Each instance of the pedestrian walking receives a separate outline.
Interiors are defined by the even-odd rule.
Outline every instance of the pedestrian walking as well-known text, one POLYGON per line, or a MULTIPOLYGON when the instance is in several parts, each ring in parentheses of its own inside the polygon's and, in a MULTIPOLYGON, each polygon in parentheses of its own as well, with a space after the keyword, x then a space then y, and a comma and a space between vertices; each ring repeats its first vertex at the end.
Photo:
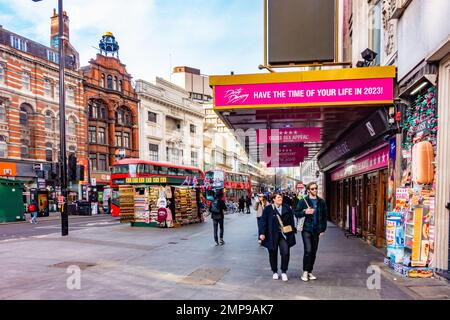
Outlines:
MULTIPOLYGON (((259 231, 260 222, 263 211, 265 207, 269 205, 266 196, 262 195, 264 194, 259 194, 256 200, 255 199, 254 209, 256 212, 257 223, 258 229, 259 231)), ((258 241, 260 245, 262 244, 262 240, 261 240, 258 235, 258 241)))
POLYGON ((312 182, 307 185, 306 190, 308 191, 308 195, 300 199, 294 212, 295 216, 299 218, 305 218, 302 231, 302 238, 304 246, 303 269, 303 273, 300 280, 306 281, 318 279, 312 274, 314 266, 319 243, 319 238, 326 231, 327 225, 327 209, 325 201, 318 196, 318 186, 316 182, 312 182))
POLYGON ((251 197, 247 195, 246 202, 246 213, 249 214, 251 213, 250 208, 252 204, 252 202, 251 197))
POLYGON ((273 204, 265 207, 260 220, 259 231, 259 236, 262 241, 262 245, 268 249, 269 255, 270 265, 273 272, 273 280, 279 280, 278 269, 278 249, 279 247, 281 258, 281 277, 283 281, 288 281, 287 274, 290 256, 290 248, 296 244, 295 236, 296 230, 294 224, 294 218, 293 213, 290 207, 282 204, 283 198, 279 192, 274 192, 273 204))
POLYGON ((284 193, 283 196, 283 205, 286 205, 292 208, 292 203, 291 199, 287 193, 284 193))
POLYGON ((223 239, 224 235, 224 210, 226 210, 226 205, 223 199, 222 200, 223 194, 219 191, 215 196, 214 200, 211 202, 209 210, 211 213, 211 217, 213 221, 214 235, 214 239, 217 246, 226 244, 223 239), (220 225, 220 242, 219 244, 218 232, 218 228, 220 225))
POLYGON ((240 212, 244 213, 245 204, 245 200, 243 196, 239 199, 238 204, 239 202, 239 214, 240 212))
POLYGON ((36 202, 33 200, 32 199, 28 207, 28 211, 31 215, 30 223, 33 224, 33 223, 35 224, 39 223, 37 221, 38 210, 36 202))

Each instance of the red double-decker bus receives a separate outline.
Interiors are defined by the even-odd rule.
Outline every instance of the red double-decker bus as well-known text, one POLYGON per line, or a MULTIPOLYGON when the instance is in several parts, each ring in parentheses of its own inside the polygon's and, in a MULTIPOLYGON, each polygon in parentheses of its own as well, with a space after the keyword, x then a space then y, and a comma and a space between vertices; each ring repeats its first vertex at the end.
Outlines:
POLYGON ((238 201, 243 195, 244 199, 247 195, 251 197, 251 182, 249 174, 232 172, 224 170, 219 169, 215 170, 206 171, 205 176, 205 185, 210 184, 211 188, 207 188, 207 200, 213 200, 215 191, 222 189, 225 190, 224 194, 227 200, 238 201))
POLYGON ((111 187, 113 190, 111 205, 111 216, 120 216, 120 209, 118 189, 120 185, 159 185, 182 186, 180 185, 192 186, 195 180, 199 186, 203 186, 204 180, 204 172, 200 169, 196 167, 170 164, 170 163, 150 161, 142 159, 128 159, 116 161, 112 167, 111 182, 111 187))

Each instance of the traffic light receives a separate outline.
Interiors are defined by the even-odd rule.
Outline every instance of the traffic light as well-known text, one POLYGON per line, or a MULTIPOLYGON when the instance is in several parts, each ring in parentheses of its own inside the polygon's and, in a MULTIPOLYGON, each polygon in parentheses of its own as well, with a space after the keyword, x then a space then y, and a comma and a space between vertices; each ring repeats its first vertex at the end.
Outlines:
POLYGON ((77 165, 76 180, 79 181, 84 181, 84 166, 82 165, 77 165))
POLYGON ((71 153, 69 156, 68 163, 69 161, 68 172, 68 176, 70 181, 75 181, 77 177, 77 159, 75 155, 76 154, 71 153))

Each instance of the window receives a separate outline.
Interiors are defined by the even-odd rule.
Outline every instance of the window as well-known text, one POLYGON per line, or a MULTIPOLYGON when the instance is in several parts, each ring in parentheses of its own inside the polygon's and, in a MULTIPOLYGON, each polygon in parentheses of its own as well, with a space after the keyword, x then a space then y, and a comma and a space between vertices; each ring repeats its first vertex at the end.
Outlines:
POLYGON ((131 148, 130 139, 130 134, 128 132, 124 132, 123 135, 123 147, 126 148, 131 148))
POLYGON ((180 150, 175 148, 173 148, 172 151, 172 160, 174 163, 178 163, 180 158, 180 150))
POLYGON ((113 88, 114 90, 118 90, 118 80, 116 76, 114 78, 113 88))
POLYGON ((191 165, 194 166, 198 166, 198 152, 194 151, 191 151, 191 165))
POLYGON ((30 91, 30 76, 28 72, 23 72, 22 75, 22 89, 29 91, 30 91))
POLYGON ((148 112, 148 121, 155 123, 157 123, 157 114, 153 112, 149 111, 148 112))
POLYGON ((21 149, 21 158, 28 158, 29 156, 29 141, 27 140, 22 139, 21 142, 22 145, 20 151, 21 149))
POLYGON ((20 108, 20 125, 26 127, 28 126, 29 110, 28 108, 23 105, 20 108))
POLYGON ((11 35, 11 39, 10 37, 11 42, 11 46, 16 49, 23 51, 27 51, 27 42, 23 39, 20 38, 16 36, 11 35))
POLYGON ((159 146, 156 144, 149 144, 149 157, 151 161, 159 161, 159 146))
POLYGON ((101 144, 106 144, 106 129, 103 127, 99 127, 98 130, 98 143, 101 144))
POLYGON ((107 171, 107 166, 106 155, 104 154, 100 154, 98 160, 98 170, 101 171, 107 171))
POLYGON ((59 82, 57 82, 55 86, 55 98, 59 99, 59 94, 60 90, 59 86, 59 82))
POLYGON ((46 161, 51 162, 53 161, 53 147, 51 143, 46 143, 45 147, 46 161))
POLYGON ((107 111, 106 107, 102 106, 100 108, 99 118, 103 120, 107 120, 107 111))
POLYGON ((169 167, 168 170, 168 175, 178 175, 178 170, 177 168, 169 167))
POLYGON ((89 162, 91 170, 96 171, 97 171, 97 155, 95 154, 90 154, 89 157, 89 162))
POLYGON ((68 124, 68 134, 71 135, 76 135, 76 121, 73 117, 69 117, 68 124))
POLYGON ((0 121, 6 121, 6 109, 4 105, 3 101, 0 101, 0 121))
POLYGON ((75 102, 75 96, 74 89, 70 87, 66 90, 67 95, 67 99, 68 103, 74 104, 75 102))
POLYGON ((102 74, 101 77, 101 87, 105 88, 105 74, 102 74))
POLYGON ((89 143, 96 143, 96 127, 94 126, 89 126, 89 143))
POLYGON ((119 86, 118 91, 122 92, 123 90, 123 85, 122 80, 119 80, 119 86))
POLYGON ((123 124, 124 118, 124 114, 123 110, 118 110, 120 111, 116 112, 116 123, 119 124, 123 124))
POLYGON ((3 83, 5 79, 5 67, 4 65, 0 63, 0 83, 3 83))
POLYGON ((53 51, 49 50, 47 50, 47 58, 48 60, 53 62, 55 63, 59 63, 59 54, 53 51))
POLYGON ((122 147, 122 133, 120 132, 115 132, 115 146, 118 147, 122 147))
POLYGON ((373 63, 376 65, 380 65, 381 47, 381 26, 382 22, 381 7, 381 0, 369 0, 369 40, 368 47, 372 49, 373 51, 377 53, 377 57, 373 63))
POLYGON ((4 136, 0 136, 0 158, 7 158, 7 148, 6 137, 4 136))
POLYGON ((45 129, 51 130, 55 130, 54 129, 53 115, 51 111, 46 111, 45 116, 45 129))
POLYGON ((111 75, 108 75, 107 78, 107 88, 112 90, 113 88, 113 79, 111 75))
POLYGON ((52 96, 52 84, 50 79, 45 79, 44 82, 44 92, 45 96, 50 97, 52 96))
POLYGON ((166 174, 167 176, 168 172, 168 167, 162 166, 160 167, 159 168, 158 173, 161 174, 166 174))
POLYGON ((131 114, 129 112, 125 112, 124 115, 124 121, 125 125, 130 126, 132 125, 131 114))
POLYGON ((191 133, 195 134, 196 132, 196 126, 192 124, 190 124, 190 133, 191 133))

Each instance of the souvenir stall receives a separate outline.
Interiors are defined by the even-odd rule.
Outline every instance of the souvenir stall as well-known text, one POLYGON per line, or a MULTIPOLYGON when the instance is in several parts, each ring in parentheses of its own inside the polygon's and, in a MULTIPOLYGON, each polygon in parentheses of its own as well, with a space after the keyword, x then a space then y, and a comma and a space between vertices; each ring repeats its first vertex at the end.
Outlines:
POLYGON ((386 231, 387 243, 387 255, 385 263, 398 272, 408 277, 433 277, 433 270, 430 266, 433 259, 434 243, 434 218, 436 181, 435 176, 435 164, 437 133, 437 104, 435 96, 435 88, 431 87, 422 95, 417 96, 412 106, 407 109, 403 123, 403 142, 401 148, 401 173, 402 179, 399 188, 396 188, 395 197, 395 206, 387 215, 386 231))
POLYGON ((128 185, 119 187, 120 215, 121 222, 126 223, 130 222, 133 227, 155 227, 170 228, 195 223, 199 223, 204 222, 205 211, 200 203, 201 193, 201 189, 192 186, 134 185, 128 185))

